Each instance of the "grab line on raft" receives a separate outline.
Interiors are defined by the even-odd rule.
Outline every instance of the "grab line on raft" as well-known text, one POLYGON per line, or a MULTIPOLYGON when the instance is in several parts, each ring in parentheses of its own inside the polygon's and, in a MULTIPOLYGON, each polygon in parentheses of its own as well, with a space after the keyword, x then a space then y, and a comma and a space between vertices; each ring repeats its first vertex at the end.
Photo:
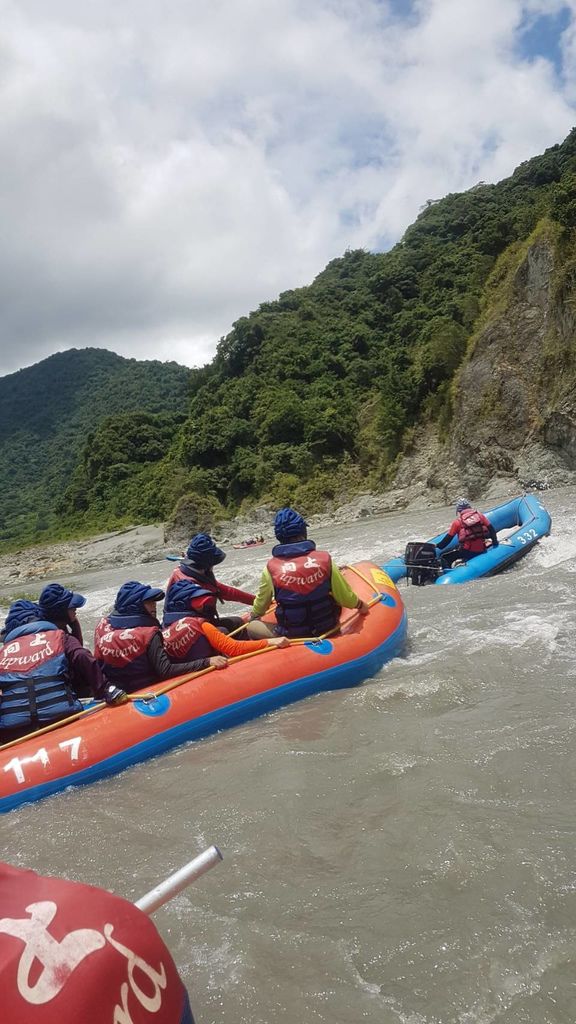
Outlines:
POLYGON ((65 718, 49 724, 32 733, 28 733, 22 736, 0 745, 0 751, 8 749, 25 741, 52 731, 60 727, 70 723, 80 718, 98 711, 107 706, 105 702, 103 701, 65 718))

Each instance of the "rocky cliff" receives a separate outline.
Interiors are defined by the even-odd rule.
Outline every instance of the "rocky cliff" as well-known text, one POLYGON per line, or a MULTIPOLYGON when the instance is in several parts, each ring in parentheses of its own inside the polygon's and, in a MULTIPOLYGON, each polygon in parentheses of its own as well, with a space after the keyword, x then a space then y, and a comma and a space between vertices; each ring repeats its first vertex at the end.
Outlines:
POLYGON ((528 481, 540 481, 552 487, 576 482, 576 263, 570 234, 545 220, 525 243, 504 252, 487 283, 479 325, 470 341, 468 353, 452 386, 450 418, 445 417, 443 428, 424 424, 417 429, 409 453, 401 460, 390 497, 392 501, 402 488, 411 502, 423 497, 449 501, 460 491, 472 497, 498 495, 519 489, 528 481))

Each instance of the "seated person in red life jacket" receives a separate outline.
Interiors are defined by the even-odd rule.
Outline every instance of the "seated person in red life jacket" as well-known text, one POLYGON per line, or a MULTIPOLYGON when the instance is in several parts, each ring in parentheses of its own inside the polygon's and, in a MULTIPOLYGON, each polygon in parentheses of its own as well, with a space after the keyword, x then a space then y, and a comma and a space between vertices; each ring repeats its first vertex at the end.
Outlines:
MULTIPOLYGON (((173 585, 180 580, 187 580, 196 585, 201 593, 209 593, 222 602, 226 600, 251 606, 255 598, 252 594, 218 582, 214 575, 213 568, 224 560, 226 556, 209 535, 200 533, 193 537, 186 552, 186 558, 181 561, 170 576, 166 588, 167 600, 173 585)), ((215 625, 230 632, 235 630, 242 625, 244 619, 239 616, 230 616, 222 617, 218 615, 216 601, 214 601, 210 620, 215 625)))
POLYGON ((83 637, 80 623, 77 618, 77 609, 86 605, 86 598, 82 595, 66 589, 58 583, 51 583, 44 587, 38 600, 44 619, 53 623, 59 628, 75 637, 83 645, 83 637))
POLYGON ((302 516, 290 508, 283 508, 276 514, 274 525, 275 536, 279 542, 272 550, 272 556, 263 572, 258 592, 251 612, 255 618, 264 614, 273 600, 278 603, 275 610, 277 625, 271 629, 266 623, 251 621, 246 628, 251 637, 263 637, 281 634, 293 638, 322 635, 338 625, 341 607, 356 609, 363 615, 369 614, 369 606, 352 590, 327 552, 317 551, 315 543, 307 539, 307 525, 302 516))
POLYGON ((211 667, 227 668, 226 658, 205 656, 193 661, 175 663, 168 655, 164 647, 161 625, 156 616, 156 603, 165 597, 163 590, 135 581, 129 581, 119 589, 112 612, 97 625, 95 632, 95 654, 103 668, 108 679, 130 693, 159 681, 211 667))
POLYGON ((108 681, 91 653, 81 645, 77 639, 43 618, 40 606, 26 600, 18 600, 10 606, 2 636, 3 644, 0 648, 0 733, 4 743, 83 710, 82 705, 75 694, 77 689, 90 691, 95 698, 114 704, 126 702, 126 693, 108 681))
POLYGON ((493 547, 498 547, 498 538, 494 528, 485 515, 474 509, 466 499, 460 497, 456 504, 457 517, 452 523, 447 533, 437 545, 437 549, 442 551, 456 535, 460 544, 441 558, 442 564, 447 567, 451 566, 455 560, 468 561, 485 551, 487 546, 486 539, 490 537, 493 547))
POLYGON ((229 658, 263 649, 269 646, 276 647, 290 646, 286 636, 265 638, 258 640, 240 640, 230 637, 213 625, 212 620, 217 597, 206 591, 200 595, 198 586, 190 580, 180 580, 173 585, 165 600, 163 622, 163 635, 166 652, 176 662, 183 662, 194 657, 209 657, 214 654, 220 654, 229 658))

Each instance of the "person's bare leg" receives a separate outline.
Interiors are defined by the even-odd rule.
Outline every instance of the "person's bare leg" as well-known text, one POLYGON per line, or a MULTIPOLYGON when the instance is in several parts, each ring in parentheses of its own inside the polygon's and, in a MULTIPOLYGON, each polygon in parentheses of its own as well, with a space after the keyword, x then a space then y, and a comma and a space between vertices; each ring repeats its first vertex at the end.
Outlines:
POLYGON ((270 627, 270 625, 259 620, 253 620, 246 625, 246 633, 250 639, 266 639, 274 637, 277 635, 270 627))

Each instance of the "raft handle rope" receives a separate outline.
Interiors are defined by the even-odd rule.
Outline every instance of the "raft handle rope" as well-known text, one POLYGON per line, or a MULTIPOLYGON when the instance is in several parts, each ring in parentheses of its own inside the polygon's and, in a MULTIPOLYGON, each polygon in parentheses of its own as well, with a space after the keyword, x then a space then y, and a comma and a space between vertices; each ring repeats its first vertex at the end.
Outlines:
POLYGON ((377 590, 372 581, 353 565, 346 565, 342 568, 347 568, 353 572, 367 584, 378 597, 379 601, 383 595, 383 592, 377 590))
MULTIPOLYGON (((41 728, 10 741, 6 743, 0 744, 0 751, 6 750, 25 741, 48 733, 73 722, 85 716, 101 710, 109 706, 105 701, 100 701, 93 703, 91 698, 80 698, 81 704, 88 700, 91 706, 83 708, 83 710, 65 718, 53 722, 41 728)), ((140 695, 127 694, 127 702, 134 702, 139 700, 148 702, 155 698, 156 694, 152 692, 140 695)))
POLYGON ((0 751, 6 750, 27 740, 43 735, 56 729, 93 713, 107 706, 104 702, 100 702, 90 707, 65 718, 49 724, 33 732, 24 735, 1 745, 0 746, 0 751))

